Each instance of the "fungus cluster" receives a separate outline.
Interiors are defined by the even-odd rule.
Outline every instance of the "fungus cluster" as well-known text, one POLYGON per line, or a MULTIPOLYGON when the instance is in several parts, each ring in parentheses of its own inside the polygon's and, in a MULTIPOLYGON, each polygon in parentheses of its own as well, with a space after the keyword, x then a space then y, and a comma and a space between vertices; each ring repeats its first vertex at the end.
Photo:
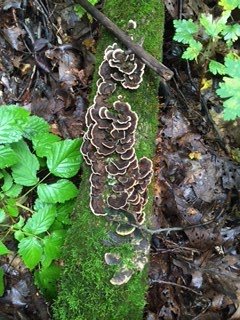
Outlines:
MULTIPOLYGON (((90 207, 93 213, 100 216, 110 215, 109 212, 114 212, 115 216, 120 212, 123 213, 124 221, 118 223, 116 231, 119 235, 128 235, 134 232, 136 224, 140 225, 145 221, 144 207, 147 201, 147 188, 152 176, 152 161, 145 157, 138 160, 134 149, 135 141, 135 136, 138 120, 137 114, 131 110, 130 104, 120 99, 111 104, 107 100, 116 89, 119 82, 126 89, 137 89, 142 81, 144 69, 144 65, 133 53, 122 50, 115 43, 105 49, 104 59, 99 68, 99 74, 100 78, 97 83, 97 92, 94 98, 94 103, 88 110, 86 114, 86 123, 87 129, 85 133, 81 150, 87 164, 91 166, 90 186, 90 207)), ((131 276, 131 272, 126 270, 127 276, 122 277, 126 280, 131 276)))

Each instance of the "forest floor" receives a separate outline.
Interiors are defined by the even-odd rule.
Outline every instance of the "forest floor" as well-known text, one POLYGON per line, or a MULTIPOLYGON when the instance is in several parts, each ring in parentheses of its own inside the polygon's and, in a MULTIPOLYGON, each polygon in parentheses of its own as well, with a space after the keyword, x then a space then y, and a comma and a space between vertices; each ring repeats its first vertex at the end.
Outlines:
MULTIPOLYGON (((202 75, 193 63, 188 63, 181 59, 181 47, 173 41, 173 20, 180 16, 176 1, 166 1, 166 22, 163 54, 164 64, 174 71, 174 77, 169 83, 161 83, 159 90, 159 132, 156 138, 155 177, 154 228, 159 231, 153 232, 149 269, 149 289, 145 314, 146 320, 202 319, 240 319, 240 283, 239 279, 240 265, 240 237, 239 210, 240 166, 230 158, 229 149, 238 146, 236 136, 238 129, 227 125, 219 127, 213 120, 212 114, 217 114, 220 102, 211 89, 201 90, 202 75)), ((73 6, 62 2, 56 3, 54 10, 47 1, 32 1, 26 2, 6 0, 0 4, 0 105, 18 104, 51 123, 52 132, 64 138, 72 138, 83 136, 84 128, 84 116, 89 104, 88 98, 91 88, 91 81, 95 62, 94 55, 99 34, 99 25, 85 16, 80 20, 73 11, 73 6)), ((7 261, 0 261, 7 271, 6 282, 6 293, 0 300, 0 317, 5 319, 44 320, 50 319, 49 306, 34 286, 31 274, 22 266, 18 258, 7 261)), ((192 17, 196 19, 201 12, 214 9, 215 1, 211 1, 211 6, 207 6, 208 1, 197 1, 198 6, 191 1, 187 1, 180 14, 186 18, 192 17)))

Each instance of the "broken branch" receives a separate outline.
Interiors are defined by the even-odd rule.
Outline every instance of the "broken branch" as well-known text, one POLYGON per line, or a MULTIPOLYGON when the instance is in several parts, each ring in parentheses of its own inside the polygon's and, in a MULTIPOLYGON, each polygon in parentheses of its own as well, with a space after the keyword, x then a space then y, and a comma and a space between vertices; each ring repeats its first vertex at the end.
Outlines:
POLYGON ((139 45, 133 42, 131 38, 111 21, 111 20, 93 6, 86 0, 78 0, 78 3, 89 13, 98 21, 111 32, 127 47, 131 50, 149 67, 153 70, 165 80, 169 80, 173 77, 173 72, 168 68, 147 52, 139 45))

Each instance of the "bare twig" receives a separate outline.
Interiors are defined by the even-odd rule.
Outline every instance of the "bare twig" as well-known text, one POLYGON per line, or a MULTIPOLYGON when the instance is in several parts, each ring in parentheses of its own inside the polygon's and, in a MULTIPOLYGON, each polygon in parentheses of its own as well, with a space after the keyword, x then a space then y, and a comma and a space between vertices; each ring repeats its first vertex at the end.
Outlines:
POLYGON ((133 42, 131 38, 102 13, 93 6, 86 0, 78 0, 78 3, 89 13, 98 21, 111 32, 127 47, 133 52, 149 67, 153 70, 159 75, 166 80, 170 80, 173 76, 173 72, 168 68, 147 52, 139 45, 133 42))
POLYGON ((200 295, 201 297, 202 293, 200 292, 198 292, 190 288, 183 285, 178 284, 173 282, 171 282, 160 280, 152 280, 151 279, 150 284, 156 283, 169 285, 179 287, 185 290, 191 291, 192 292, 196 294, 196 295, 200 295))

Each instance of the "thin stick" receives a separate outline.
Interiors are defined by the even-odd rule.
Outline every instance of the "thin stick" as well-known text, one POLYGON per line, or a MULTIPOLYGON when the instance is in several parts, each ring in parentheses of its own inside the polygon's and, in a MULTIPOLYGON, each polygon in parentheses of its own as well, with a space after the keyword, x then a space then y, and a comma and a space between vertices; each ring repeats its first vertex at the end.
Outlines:
POLYGON ((196 295, 200 295, 201 297, 202 293, 196 291, 190 288, 183 285, 178 284, 173 282, 171 282, 160 280, 152 280, 151 279, 150 284, 156 283, 170 285, 182 288, 182 289, 190 291, 196 294, 196 295))
POLYGON ((153 70, 159 75, 166 80, 170 80, 173 76, 173 72, 168 68, 147 52, 139 45, 133 42, 131 38, 102 13, 93 6, 86 0, 78 0, 78 3, 89 13, 98 21, 111 32, 127 47, 133 52, 149 67, 153 70))

